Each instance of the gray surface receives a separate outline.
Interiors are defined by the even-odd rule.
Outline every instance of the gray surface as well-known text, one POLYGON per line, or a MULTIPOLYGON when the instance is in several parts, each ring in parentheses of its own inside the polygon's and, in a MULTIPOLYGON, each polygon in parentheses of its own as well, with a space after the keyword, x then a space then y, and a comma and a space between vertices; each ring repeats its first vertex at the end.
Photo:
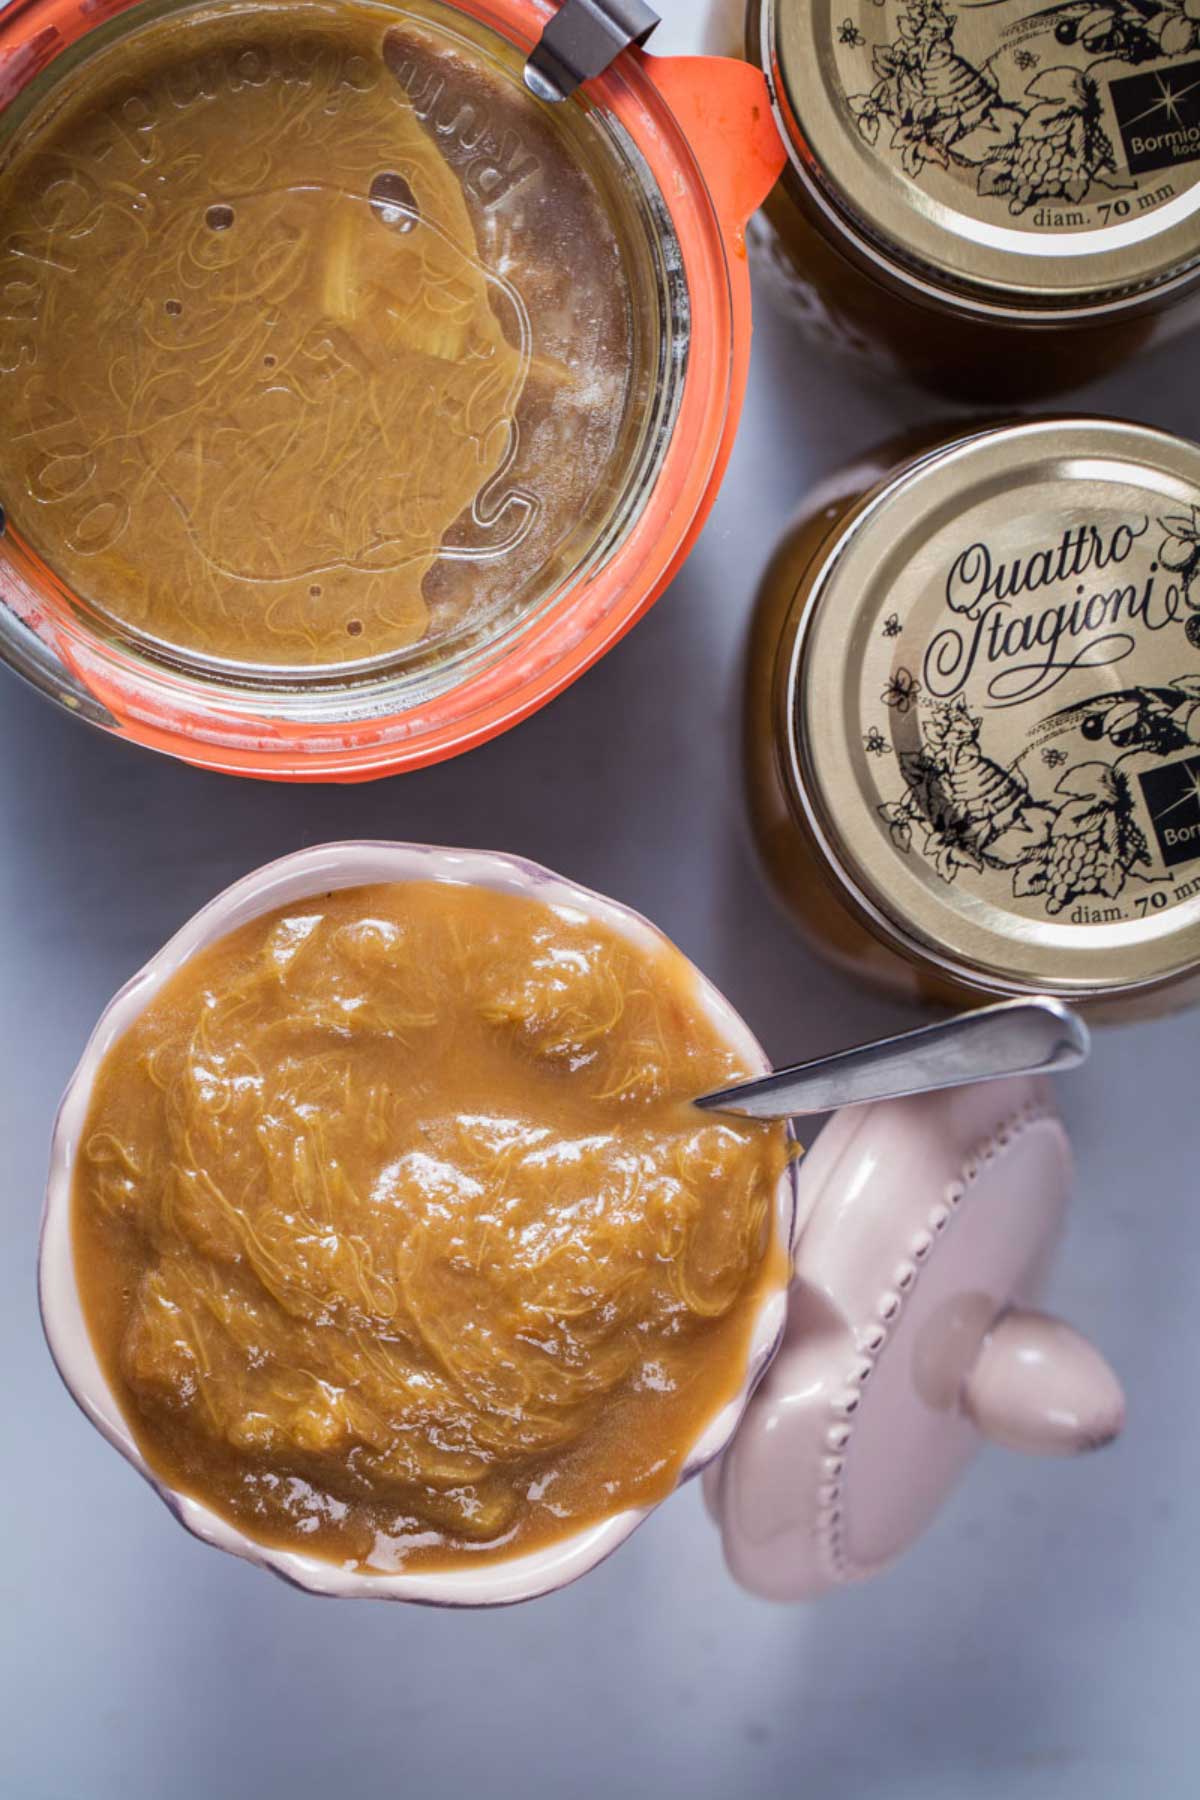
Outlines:
MULTIPOLYGON (((270 856, 338 835, 392 836, 504 847, 542 860, 644 908, 717 980, 781 1060, 832 1048, 908 1017, 852 992, 811 960, 767 898, 743 841, 735 756, 734 681, 751 584, 775 531, 809 482, 923 409, 915 398, 861 388, 798 345, 763 309, 749 415, 718 512, 690 566, 648 620, 586 681, 510 738, 447 768, 361 790, 281 790, 201 776, 86 732, 6 678, 0 687, 0 1162, 5 1190, 0 1226, 0 1473, 8 1566, 0 1603, 0 1795, 5 1800, 328 1800, 576 1797, 686 1790, 700 1800, 744 1793, 958 1800, 1011 1795, 1096 1800, 1195 1793, 1200 1427, 1195 1420, 1198 1109, 1195 1016, 1103 1036, 1091 1068, 1063 1084, 1080 1156, 1080 1196, 1053 1300, 1101 1341, 1127 1382, 1132 1416, 1124 1442, 1095 1462, 1039 1466, 990 1451, 922 1546, 889 1578, 809 1610, 777 1610, 742 1597, 726 1576, 695 1490, 677 1497, 614 1561, 562 1597, 492 1617, 316 1602, 194 1543, 73 1409, 49 1364, 37 1319, 32 1266, 45 1151, 56 1099, 99 1009, 128 974, 216 888, 270 856)), ((1200 350, 1153 360, 1079 401, 1195 433, 1200 350)), ((658 47, 686 47, 691 27, 679 22, 658 47)))

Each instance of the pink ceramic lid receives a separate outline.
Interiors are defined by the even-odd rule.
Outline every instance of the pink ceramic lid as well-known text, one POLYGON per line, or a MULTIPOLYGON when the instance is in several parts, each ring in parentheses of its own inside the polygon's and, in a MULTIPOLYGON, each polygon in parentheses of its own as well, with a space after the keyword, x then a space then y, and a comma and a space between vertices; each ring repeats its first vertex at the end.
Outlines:
POLYGON ((1099 1354, 1070 1328, 1031 1310, 1061 1231, 1071 1188, 1071 1150, 1047 1083, 1013 1079, 922 1099, 844 1110, 823 1130, 801 1171, 801 1231, 784 1345, 758 1390, 732 1448, 706 1475, 706 1491, 733 1575, 753 1592, 781 1600, 805 1599, 878 1571, 915 1540, 951 1491, 985 1434, 1018 1450, 1056 1454, 1098 1447, 1118 1434, 1124 1417, 1121 1389, 1099 1354))

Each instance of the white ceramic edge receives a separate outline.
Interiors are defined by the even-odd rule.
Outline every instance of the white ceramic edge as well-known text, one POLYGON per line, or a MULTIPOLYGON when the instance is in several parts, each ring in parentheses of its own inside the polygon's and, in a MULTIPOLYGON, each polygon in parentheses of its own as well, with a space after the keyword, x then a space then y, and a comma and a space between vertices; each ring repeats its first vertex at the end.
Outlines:
MULTIPOLYGON (((256 916, 321 892, 385 881, 432 880, 523 894, 602 922, 636 944, 657 949, 671 940, 635 911, 525 860, 494 852, 475 852, 400 843, 357 841, 319 846, 284 857, 240 879, 197 913, 119 992, 101 1015, 63 1097, 54 1126, 39 1248, 39 1295, 44 1333, 61 1378, 88 1419, 152 1486, 182 1525, 201 1540, 270 1571, 310 1593, 339 1598, 376 1598, 452 1607, 497 1606, 532 1599, 564 1587, 597 1566, 623 1543, 655 1507, 625 1511, 545 1550, 468 1570, 387 1575, 371 1574, 258 1543, 205 1505, 170 1488, 146 1465, 94 1352, 76 1285, 70 1224, 72 1183, 78 1144, 97 1072, 106 1054, 188 958, 256 916)), ((787 1308, 786 1287, 766 1296, 755 1321, 743 1388, 710 1423, 689 1454, 679 1482, 698 1474, 729 1445, 758 1383, 781 1343, 787 1308)), ((771 1064, 739 1015, 699 971, 694 970, 701 999, 721 1033, 754 1071, 768 1072, 771 1064)), ((797 1183, 794 1164, 780 1181, 775 1210, 775 1236, 794 1252, 797 1183)))

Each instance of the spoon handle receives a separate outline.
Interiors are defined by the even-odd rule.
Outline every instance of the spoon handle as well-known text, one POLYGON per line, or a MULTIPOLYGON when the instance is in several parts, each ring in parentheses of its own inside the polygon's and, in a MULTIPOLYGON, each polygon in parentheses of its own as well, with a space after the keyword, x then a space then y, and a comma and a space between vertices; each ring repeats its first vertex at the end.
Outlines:
POLYGON ((1090 1036, 1084 1021, 1067 1005, 1048 999, 1012 1001, 960 1015, 948 1021, 788 1069, 702 1097, 695 1103, 703 1109, 768 1120, 823 1113, 847 1106, 938 1091, 983 1080, 1068 1070, 1081 1064, 1089 1054, 1090 1036))

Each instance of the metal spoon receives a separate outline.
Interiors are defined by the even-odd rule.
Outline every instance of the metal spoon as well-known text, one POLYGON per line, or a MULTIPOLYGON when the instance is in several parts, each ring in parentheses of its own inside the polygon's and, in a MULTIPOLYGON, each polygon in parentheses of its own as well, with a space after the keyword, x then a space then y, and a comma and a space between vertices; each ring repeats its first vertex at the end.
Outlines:
POLYGON ((1070 1007, 1048 998, 1007 1002, 961 1015, 951 1020, 784 1070, 704 1096, 695 1102, 702 1109, 768 1120, 823 1113, 846 1106, 934 1092, 984 1080, 1069 1070, 1085 1061, 1090 1051, 1090 1034, 1082 1019, 1070 1007))

